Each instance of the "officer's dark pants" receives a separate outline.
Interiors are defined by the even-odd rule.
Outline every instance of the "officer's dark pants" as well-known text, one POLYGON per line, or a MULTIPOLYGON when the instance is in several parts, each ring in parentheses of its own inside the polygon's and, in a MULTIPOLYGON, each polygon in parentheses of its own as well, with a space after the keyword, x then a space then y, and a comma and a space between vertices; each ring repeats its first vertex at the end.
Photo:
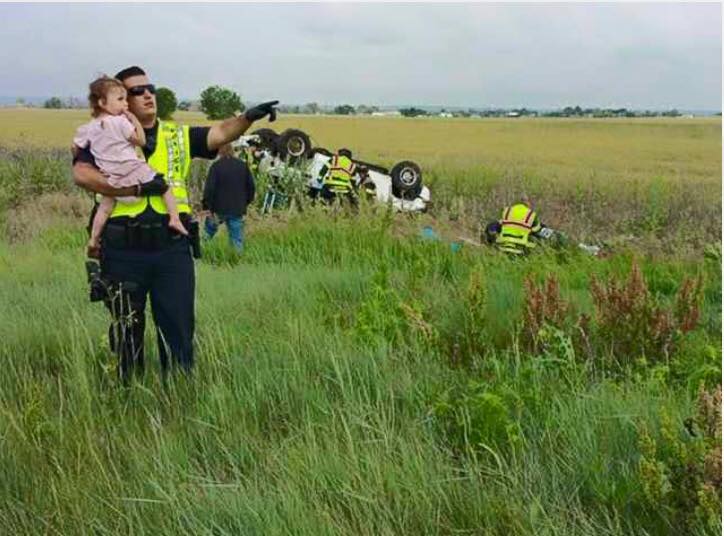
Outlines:
POLYGON ((116 249, 104 246, 101 264, 103 275, 113 282, 115 291, 106 304, 113 317, 113 322, 109 330, 109 337, 112 349, 117 353, 119 360, 119 374, 122 380, 127 381, 134 367, 142 371, 144 363, 143 339, 145 327, 145 310, 147 295, 150 295, 153 318, 156 326, 160 361, 163 373, 170 368, 169 352, 174 361, 187 373, 193 367, 193 349, 195 280, 194 267, 188 240, 184 237, 179 237, 162 250, 146 251, 127 249, 116 249))

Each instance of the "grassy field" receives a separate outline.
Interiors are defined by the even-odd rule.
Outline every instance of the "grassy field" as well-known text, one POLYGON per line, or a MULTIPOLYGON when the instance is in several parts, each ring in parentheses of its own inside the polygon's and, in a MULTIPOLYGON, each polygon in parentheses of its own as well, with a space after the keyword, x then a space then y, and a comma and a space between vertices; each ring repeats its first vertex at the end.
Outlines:
MULTIPOLYGON (((433 191, 436 215, 444 219, 456 219, 461 230, 476 235, 479 222, 497 217, 500 207, 525 193, 535 202, 546 223, 584 241, 632 242, 641 251, 693 256, 710 242, 718 242, 721 234, 721 118, 606 120, 531 119, 512 120, 438 119, 417 119, 317 116, 283 116, 272 126, 276 129, 300 128, 311 134, 314 144, 334 148, 342 145, 352 148, 359 157, 388 165, 407 158, 421 163, 426 182, 433 191)), ((0 135, 0 146, 26 145, 63 151, 77 126, 88 119, 83 110, 30 110, 0 109, 0 119, 5 127, 0 135)), ((200 113, 177 113, 177 119, 192 124, 206 124, 200 113)))
POLYGON ((564 121, 556 120, 427 120, 284 117, 278 126, 306 129, 320 145, 345 144, 363 157, 389 163, 409 157, 421 163, 435 202, 429 214, 412 217, 390 214, 380 207, 364 207, 357 216, 332 214, 313 207, 263 218, 253 209, 248 222, 248 246, 242 258, 230 253, 222 236, 206 246, 204 259, 197 263, 197 369, 193 378, 176 377, 165 387, 159 383, 153 332, 147 331, 149 371, 126 390, 117 385, 105 335, 107 316, 102 306, 88 303, 82 256, 88 200, 72 187, 65 145, 84 113, 0 110, 3 128, 0 155, 0 301, 0 358, 6 366, 0 381, 0 525, 10 534, 672 534, 721 534, 721 125, 719 120, 564 121), (609 256, 595 259, 573 249, 543 251, 522 263, 469 243, 456 253, 447 242, 422 239, 421 226, 432 225, 445 238, 476 237, 477 223, 522 192, 534 195, 543 217, 575 237, 610 244, 609 256), (28 151, 12 147, 19 138, 47 144, 28 151))

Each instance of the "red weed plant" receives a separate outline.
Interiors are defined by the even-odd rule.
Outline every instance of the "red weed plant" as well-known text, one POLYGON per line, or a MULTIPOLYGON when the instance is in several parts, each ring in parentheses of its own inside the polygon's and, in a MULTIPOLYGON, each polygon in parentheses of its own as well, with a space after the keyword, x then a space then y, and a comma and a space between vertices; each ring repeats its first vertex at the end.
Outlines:
POLYGON ((526 299, 524 336, 526 344, 534 353, 538 351, 539 334, 542 328, 547 325, 563 329, 570 310, 570 305, 562 299, 560 292, 560 286, 556 276, 550 273, 542 285, 538 286, 530 275, 525 279, 526 299))
POLYGON ((594 275, 591 281, 591 291, 596 311, 596 322, 599 339, 606 347, 607 355, 621 364, 642 357, 652 361, 668 360, 681 335, 696 328, 699 320, 699 300, 701 292, 701 278, 685 279, 680 288, 673 308, 660 305, 657 299, 651 294, 638 263, 634 260, 628 280, 620 282, 613 278, 601 283, 594 275))

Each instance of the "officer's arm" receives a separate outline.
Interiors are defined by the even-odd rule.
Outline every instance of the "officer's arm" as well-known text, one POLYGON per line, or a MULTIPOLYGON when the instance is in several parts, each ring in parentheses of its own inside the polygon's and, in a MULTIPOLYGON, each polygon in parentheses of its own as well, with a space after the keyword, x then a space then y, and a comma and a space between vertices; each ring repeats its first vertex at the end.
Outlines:
POLYGON ((235 140, 243 134, 251 125, 255 121, 268 115, 270 121, 276 120, 276 105, 279 101, 270 101, 261 104, 249 109, 243 114, 237 117, 227 119, 210 127, 207 137, 207 145, 209 150, 214 151, 218 149, 225 144, 235 140))
POLYGON ((82 188, 91 192, 113 197, 120 196, 134 196, 137 192, 137 188, 133 187, 115 188, 108 184, 106 177, 96 168, 91 164, 83 162, 77 162, 73 167, 73 175, 74 183, 82 188))
POLYGON ((540 232, 545 226, 540 221, 536 213, 531 229, 532 234, 537 236, 540 232))
POLYGON ((251 122, 246 119, 244 115, 227 119, 211 126, 208 132, 207 139, 207 145, 209 150, 213 151, 217 150, 223 145, 237 139, 251 126, 251 122))

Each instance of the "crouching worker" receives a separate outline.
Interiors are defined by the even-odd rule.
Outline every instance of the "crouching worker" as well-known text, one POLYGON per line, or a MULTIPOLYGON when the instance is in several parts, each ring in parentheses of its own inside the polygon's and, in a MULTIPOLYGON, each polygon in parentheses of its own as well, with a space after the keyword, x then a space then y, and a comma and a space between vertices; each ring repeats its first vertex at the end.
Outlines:
POLYGON ((542 239, 549 239, 554 235, 553 231, 541 223, 537 214, 525 200, 503 209, 501 220, 490 222, 485 229, 485 239, 488 244, 494 245, 500 250, 512 255, 527 255, 535 246, 535 242, 542 239))
POLYGON ((326 202, 330 203, 336 199, 346 197, 352 206, 357 206, 357 201, 354 176, 357 172, 357 167, 353 160, 351 150, 342 148, 338 150, 331 160, 328 173, 324 176, 321 192, 321 196, 326 202))

